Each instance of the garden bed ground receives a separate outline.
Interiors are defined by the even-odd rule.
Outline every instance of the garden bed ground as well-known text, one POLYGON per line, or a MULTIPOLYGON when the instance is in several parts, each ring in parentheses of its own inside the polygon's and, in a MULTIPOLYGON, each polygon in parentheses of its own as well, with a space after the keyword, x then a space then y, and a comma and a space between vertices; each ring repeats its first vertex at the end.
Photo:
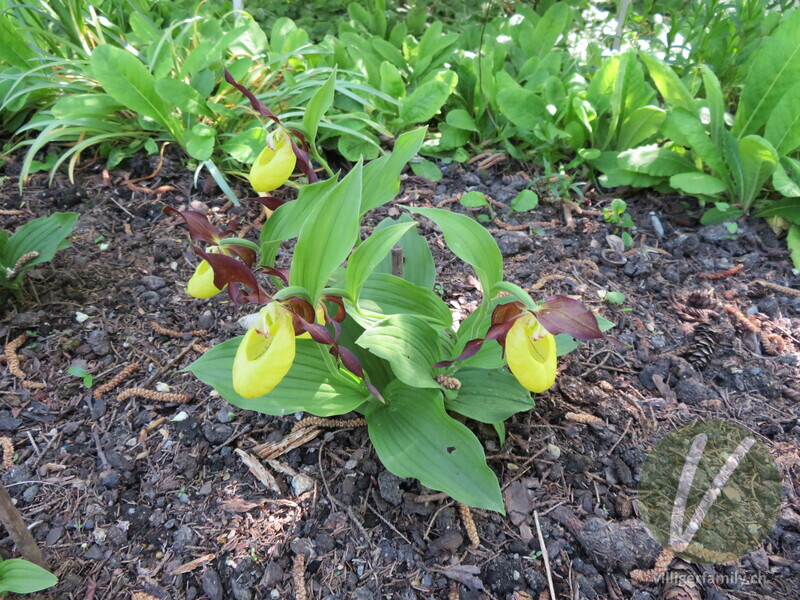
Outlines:
MULTIPOLYGON (((656 598, 659 586, 631 582, 631 569, 652 567, 660 549, 639 523, 635 489, 642 464, 654 443, 670 429, 698 418, 723 418, 750 428, 771 449, 784 475, 784 500, 777 525, 763 546, 733 565, 704 567, 708 598, 800 598, 799 419, 800 297, 757 284, 758 279, 798 290, 800 281, 780 243, 762 221, 745 220, 733 236, 722 226, 702 228, 681 199, 634 193, 627 199, 636 229, 632 251, 619 258, 606 243, 612 230, 600 213, 611 197, 590 192, 583 214, 546 201, 531 213, 509 215, 493 204, 500 222, 491 224, 506 258, 508 279, 544 294, 575 295, 617 324, 615 336, 626 345, 603 340, 586 344, 561 361, 562 375, 552 390, 536 397, 536 408, 509 421, 507 443, 500 447, 491 428, 477 427, 506 495, 509 518, 474 510, 481 546, 473 551, 452 500, 419 501, 430 492, 411 480, 399 480, 382 469, 362 427, 327 431, 276 459, 290 474, 275 472, 280 493, 269 491, 252 475, 236 450, 280 440, 292 430, 296 417, 275 418, 232 409, 187 373, 179 372, 205 348, 239 333, 234 311, 224 294, 207 302, 188 298, 183 289, 194 263, 185 232, 161 213, 162 204, 208 211, 216 223, 259 213, 256 206, 223 210, 225 199, 211 184, 196 190, 178 160, 166 160, 157 177, 128 186, 125 181, 150 174, 157 162, 142 158, 127 170, 105 173, 99 166, 85 166, 72 186, 60 175, 51 189, 44 174, 34 176, 20 199, 14 162, 5 163, 0 209, 24 208, 24 214, 2 217, 4 230, 59 209, 81 213, 69 250, 27 276, 24 301, 0 307, 0 339, 8 341, 27 331, 29 337, 19 356, 30 381, 45 383, 44 389, 27 389, 6 369, 0 372, 0 434, 11 437, 18 458, 2 477, 61 581, 45 598, 116 599, 140 592, 156 598, 296 598, 292 569, 297 554, 307 555, 302 575, 311 598, 517 598, 547 598, 545 571, 532 514, 538 511, 559 598, 656 598), (93 372, 96 389, 133 362, 140 366, 116 388, 99 398, 66 370, 74 364, 93 372), (162 389, 189 395, 185 404, 135 396, 121 401, 117 394, 133 386, 162 389), (763 337, 737 322, 732 308, 754 316, 763 337), (604 290, 626 294, 619 307, 601 299, 604 290), (566 413, 594 414, 601 422, 582 425, 566 413), (160 333, 150 323, 182 333, 179 338, 160 333), (739 264, 742 270, 712 278, 739 264)), ((506 204, 528 183, 522 166, 479 172, 452 168, 438 184, 407 176, 397 202, 374 216, 399 215, 398 203, 466 210, 448 200, 472 188, 506 204)), ((469 314, 479 298, 476 279, 444 247, 428 221, 421 226, 443 267, 438 281, 456 313, 469 314)))

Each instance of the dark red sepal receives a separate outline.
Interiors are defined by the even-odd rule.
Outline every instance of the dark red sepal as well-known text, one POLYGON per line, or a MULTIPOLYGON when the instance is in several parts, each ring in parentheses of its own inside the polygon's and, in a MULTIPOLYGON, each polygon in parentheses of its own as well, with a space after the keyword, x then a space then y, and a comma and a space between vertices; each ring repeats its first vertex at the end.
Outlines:
POLYGON ((244 86, 236 82, 228 70, 224 67, 224 77, 227 82, 238 90, 247 97, 250 102, 252 107, 262 116, 265 118, 271 119, 281 126, 282 124, 277 115, 268 108, 248 89, 244 86))
POLYGON ((213 244, 217 244, 222 235, 218 229, 209 222, 206 216, 199 212, 195 211, 180 211, 170 206, 165 206, 162 211, 169 216, 177 216, 183 219, 189 231, 190 237, 194 240, 213 244))
POLYGON ((288 269, 284 269, 261 265, 259 268, 268 274, 272 276, 278 277, 284 284, 288 286, 289 282, 289 274, 288 269))
POLYGON ((309 333, 312 339, 318 343, 331 346, 330 351, 331 355, 341 360, 344 367, 358 377, 363 380, 368 390, 377 398, 382 402, 385 402, 376 387, 368 381, 361 365, 354 353, 348 349, 338 344, 327 328, 322 325, 310 322, 300 317, 297 313, 292 312, 295 323, 299 323, 303 330, 309 333))
POLYGON ((306 176, 309 183, 313 183, 319 180, 311 165, 307 150, 307 145, 303 136, 302 133, 295 130, 289 130, 299 138, 304 148, 300 148, 295 142, 291 135, 289 137, 290 143, 297 160, 297 165, 306 176))
POLYGON ((550 333, 554 335, 565 333, 581 341, 592 339, 602 338, 603 334, 600 330, 596 317, 588 308, 579 301, 569 297, 556 295, 550 297, 533 311, 540 324, 550 333))
POLYGON ((519 315, 508 320, 491 326, 484 338, 479 338, 468 341, 460 355, 454 359, 446 361, 441 361, 432 365, 432 368, 441 368, 448 367, 457 362, 465 360, 475 355, 480 349, 485 341, 504 339, 516 319, 519 315))
POLYGON ((292 201, 289 199, 278 198, 273 196, 260 196, 258 197, 244 198, 245 201, 250 201, 257 202, 261 204, 270 210, 275 210, 284 204, 292 201))
POLYGON ((329 301, 337 305, 337 310, 336 314, 331 317, 333 321, 341 323, 346 317, 346 313, 342 297, 331 295, 324 295, 323 298, 324 300, 329 301))
POLYGON ((210 264, 214 273, 214 285, 221 290, 225 285, 229 285, 229 295, 235 303, 249 302, 259 304, 270 302, 272 298, 260 287, 251 269, 235 258, 217 253, 204 252, 197 247, 193 247, 194 252, 210 264), (237 282, 246 285, 251 291, 246 295, 238 289, 237 282))
POLYGON ((257 257, 256 252, 247 246, 237 245, 226 245, 224 248, 240 257, 249 268, 255 263, 257 257))

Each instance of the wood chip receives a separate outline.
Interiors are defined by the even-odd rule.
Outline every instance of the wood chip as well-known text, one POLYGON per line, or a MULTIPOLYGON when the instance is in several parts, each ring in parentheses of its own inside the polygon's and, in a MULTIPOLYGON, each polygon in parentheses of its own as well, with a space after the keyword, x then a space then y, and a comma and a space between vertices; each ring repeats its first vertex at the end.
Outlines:
POLYGON ((257 458, 240 449, 235 449, 236 453, 240 456, 242 460, 256 479, 257 479, 268 489, 280 494, 280 489, 275 478, 264 466, 257 458))
POLYGON ((217 558, 215 554, 207 554, 178 567, 171 572, 172 575, 177 575, 190 572, 217 558))
POLYGON ((274 459, 302 445, 315 438, 320 434, 322 430, 315 427, 297 430, 289 434, 280 441, 262 444, 251 448, 260 458, 267 459, 274 459))

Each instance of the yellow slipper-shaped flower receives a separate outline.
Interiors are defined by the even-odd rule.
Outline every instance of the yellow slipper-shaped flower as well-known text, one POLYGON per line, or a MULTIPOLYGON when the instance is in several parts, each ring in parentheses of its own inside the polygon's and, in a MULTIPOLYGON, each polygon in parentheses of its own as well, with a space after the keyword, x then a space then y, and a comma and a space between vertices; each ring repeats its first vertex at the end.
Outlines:
POLYGON ((532 392, 539 393, 549 389, 555 381, 557 368, 556 351, 556 342, 554 336, 544 329, 533 314, 527 312, 514 322, 506 337, 505 346, 507 361, 510 369, 521 385, 532 392))
POLYGON ((256 324, 247 331, 238 348, 234 361, 232 371, 233 387, 237 394, 248 399, 265 395, 274 389, 287 374, 295 358, 295 335, 291 312, 276 302, 269 304, 261 310, 256 324))
POLYGON ((297 159, 292 148, 288 133, 284 128, 280 128, 267 138, 266 146, 253 164, 249 176, 251 186, 258 192, 269 192, 281 186, 288 180, 295 168, 297 159))
MULTIPOLYGON (((187 284, 187 291, 190 296, 200 299, 206 299, 212 297, 223 290, 214 285, 214 272, 212 267, 206 260, 202 260, 196 268, 194 273, 187 284)), ((210 247, 207 252, 214 253, 219 253, 219 247, 210 247)))

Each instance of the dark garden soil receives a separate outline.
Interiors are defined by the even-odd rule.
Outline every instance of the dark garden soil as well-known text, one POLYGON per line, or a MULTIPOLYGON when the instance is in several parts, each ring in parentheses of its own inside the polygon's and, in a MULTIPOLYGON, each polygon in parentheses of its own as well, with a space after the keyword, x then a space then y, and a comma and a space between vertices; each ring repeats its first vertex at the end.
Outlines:
MULTIPOLYGON (((0 341, 29 334, 18 355, 28 380, 45 386, 30 390, 3 365, 0 375, 0 434, 12 439, 15 458, 1 477, 61 581, 45 598, 93 599, 426 598, 548 599, 546 572, 533 515, 537 511, 558 598, 654 600, 662 588, 631 578, 632 569, 652 569, 661 549, 642 526, 636 492, 640 469, 656 441, 675 427, 702 418, 726 419, 750 429, 772 452, 783 475, 783 499, 777 524, 763 546, 731 565, 700 566, 707 598, 800 598, 800 378, 800 295, 776 286, 800 289, 783 244, 762 221, 743 220, 734 235, 723 226, 701 228, 688 200, 630 192, 626 198, 636 227, 632 249, 620 254, 606 239, 617 232, 601 215, 612 197, 588 189, 582 212, 546 198, 532 213, 509 214, 505 206, 529 183, 523 166, 502 165, 485 171, 445 167, 445 178, 436 184, 408 175, 396 203, 378 210, 371 222, 400 213, 399 204, 468 210, 450 200, 473 188, 488 193, 496 203, 470 212, 498 218, 489 224, 505 255, 507 278, 543 296, 556 293, 577 297, 617 324, 614 334, 621 343, 604 340, 587 343, 560 361, 562 374, 551 391, 536 396, 536 408, 507 422, 507 442, 500 446, 492 428, 471 423, 484 442, 490 464, 503 485, 509 516, 473 510, 481 545, 473 550, 456 503, 384 471, 362 427, 323 429, 286 454, 276 451, 301 416, 275 418, 232 408, 182 369, 206 348, 239 334, 236 312, 224 294, 205 302, 188 298, 183 287, 195 263, 184 229, 161 213, 163 204, 206 211, 217 225, 260 214, 257 205, 231 208, 212 184, 194 188, 187 170, 172 156, 152 179, 126 184, 155 170, 157 160, 139 159, 110 175, 94 164, 77 171, 75 186, 62 175, 48 188, 46 174, 35 174, 21 197, 17 192, 17 163, 5 163, 0 202, 3 223, 8 230, 58 209, 80 212, 71 248, 27 275, 23 300, 0 307, 0 341), (279 491, 269 490, 250 472, 239 451, 255 456, 261 443, 276 457, 265 465, 279 491), (135 362, 139 365, 113 390, 98 395, 98 389, 135 362), (66 369, 78 365, 94 375, 91 391, 66 369), (601 298, 607 292, 622 292, 626 299, 618 306, 601 298), (150 397, 119 395, 134 386, 151 390, 150 397), (187 395, 187 401, 153 395, 154 390, 187 395)), ((459 318, 471 313, 480 297, 476 279, 443 245, 441 234, 425 221, 421 227, 442 266, 438 284, 459 318)), ((7 539, 0 550, 7 557, 18 552, 7 539)))

